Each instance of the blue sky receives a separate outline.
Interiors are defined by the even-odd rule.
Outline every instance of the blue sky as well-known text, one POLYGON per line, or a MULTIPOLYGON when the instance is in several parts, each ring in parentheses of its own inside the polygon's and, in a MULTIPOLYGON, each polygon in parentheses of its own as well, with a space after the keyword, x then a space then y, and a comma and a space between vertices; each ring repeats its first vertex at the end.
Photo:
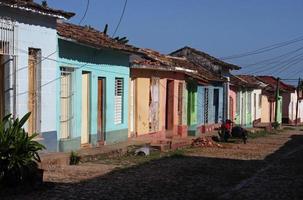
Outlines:
MULTIPOLYGON (((127 36, 130 41, 130 43, 140 47, 151 48, 164 53, 168 53, 186 45, 199 49, 219 58, 253 50, 276 43, 290 40, 298 37, 303 36, 303 28, 302 24, 303 14, 303 0, 207 0, 128 0, 125 15, 117 33, 118 36, 127 36)), ((262 74, 277 75, 286 78, 297 78, 303 75, 303 60, 299 55, 303 50, 285 57, 284 65, 287 64, 287 58, 298 55, 298 64, 286 66, 286 70, 283 70, 283 63, 276 62, 270 66, 260 65, 245 67, 248 64, 255 63, 261 60, 272 58, 290 52, 303 46, 303 41, 259 55, 246 57, 239 59, 228 60, 228 62, 239 64, 243 69, 240 73, 263 71, 262 74), (257 67, 255 71, 253 67, 257 67)), ((118 21, 124 4, 124 0, 90 0, 90 5, 89 10, 83 24, 91 25, 103 31, 104 24, 109 23, 109 33, 113 32, 118 21)), ((77 24, 83 15, 86 5, 86 0, 48 0, 49 6, 75 12, 77 15, 70 21, 77 24)))

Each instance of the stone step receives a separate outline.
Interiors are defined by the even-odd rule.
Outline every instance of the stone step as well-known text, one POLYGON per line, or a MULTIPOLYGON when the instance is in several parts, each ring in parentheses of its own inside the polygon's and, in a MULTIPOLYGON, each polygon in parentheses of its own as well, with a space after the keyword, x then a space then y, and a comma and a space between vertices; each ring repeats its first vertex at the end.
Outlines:
POLYGON ((66 166, 70 164, 70 154, 68 153, 42 153, 44 154, 40 155, 41 159, 41 163, 39 165, 40 168, 43 169, 51 169, 57 166, 66 166))

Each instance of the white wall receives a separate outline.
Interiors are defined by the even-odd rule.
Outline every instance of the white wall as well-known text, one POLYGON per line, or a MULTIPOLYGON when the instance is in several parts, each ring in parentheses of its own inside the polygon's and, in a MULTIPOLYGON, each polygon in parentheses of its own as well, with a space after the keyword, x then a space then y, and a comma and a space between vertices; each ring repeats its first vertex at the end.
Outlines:
POLYGON ((289 112, 289 119, 291 120, 295 120, 296 118, 296 113, 297 97, 297 92, 293 93, 291 93, 290 96, 289 110, 288 114, 289 112))
POLYGON ((251 110, 252 122, 257 119, 260 119, 261 117, 261 107, 259 105, 259 99, 262 91, 260 90, 262 89, 256 89, 252 91, 251 100, 252 104, 251 105, 251 110), (256 95, 256 117, 254 113, 255 112, 254 101, 254 100, 254 95, 256 95))
MULTIPOLYGON (((57 45, 56 22, 54 18, 23 12, 16 9, 6 8, 0 7, 0 17, 10 18, 16 21, 17 29, 18 33, 16 55, 17 53, 17 116, 21 117, 28 112, 28 48, 34 48, 41 49, 42 58, 49 56, 50 59, 57 59, 57 45), (53 53, 50 57, 49 55, 53 53)), ((41 85, 49 84, 41 88, 41 132, 47 132, 56 131, 56 83, 55 79, 57 78, 57 63, 47 59, 41 62, 41 85)))

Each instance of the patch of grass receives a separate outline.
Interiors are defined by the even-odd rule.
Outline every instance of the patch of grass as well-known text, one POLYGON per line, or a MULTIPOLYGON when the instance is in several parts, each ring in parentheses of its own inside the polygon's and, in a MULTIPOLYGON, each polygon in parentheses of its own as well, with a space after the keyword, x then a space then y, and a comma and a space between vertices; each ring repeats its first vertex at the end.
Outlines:
POLYGON ((292 127, 284 127, 283 130, 296 130, 296 128, 292 127))
POLYGON ((148 156, 140 156, 129 153, 125 155, 118 157, 113 157, 109 158, 109 157, 98 160, 95 162, 106 164, 116 165, 120 167, 118 168, 126 168, 131 166, 138 165, 150 162, 154 160, 156 160, 167 157, 182 158, 185 153, 186 151, 187 153, 187 149, 179 149, 173 151, 163 152, 152 150, 148 156))
POLYGON ((80 157, 77 152, 72 151, 70 155, 70 165, 78 165, 80 161, 80 157))
POLYGON ((269 132, 265 130, 260 130, 262 131, 257 131, 253 133, 251 132, 248 133, 248 138, 253 139, 261 137, 265 137, 269 135, 272 135, 277 133, 276 131, 270 132, 269 132))

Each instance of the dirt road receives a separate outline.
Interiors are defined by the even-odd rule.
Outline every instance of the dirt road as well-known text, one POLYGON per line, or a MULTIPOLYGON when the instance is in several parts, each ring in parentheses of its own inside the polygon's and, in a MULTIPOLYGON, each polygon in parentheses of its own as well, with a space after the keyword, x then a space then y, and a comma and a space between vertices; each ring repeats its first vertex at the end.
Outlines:
POLYGON ((303 134, 299 131, 289 131, 275 135, 249 140, 248 144, 228 144, 223 148, 205 148, 188 150, 185 154, 162 158, 142 164, 116 170, 117 165, 112 163, 88 163, 77 166, 73 166, 62 169, 56 169, 46 172, 46 181, 50 181, 42 188, 38 188, 36 191, 24 194, 16 193, 0 199, 100 199, 303 199, 303 134))

